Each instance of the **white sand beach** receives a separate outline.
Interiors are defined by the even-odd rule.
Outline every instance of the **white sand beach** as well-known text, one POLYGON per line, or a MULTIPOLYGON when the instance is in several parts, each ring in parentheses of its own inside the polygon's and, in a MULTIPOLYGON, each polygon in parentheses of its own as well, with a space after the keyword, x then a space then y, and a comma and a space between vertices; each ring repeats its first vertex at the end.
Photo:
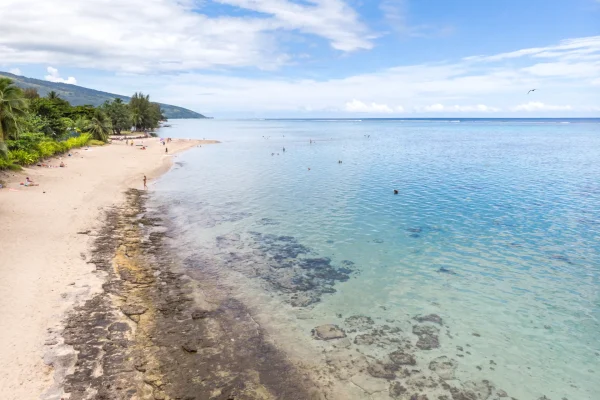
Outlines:
POLYGON ((52 381, 52 369, 42 361, 46 345, 52 343, 51 335, 53 330, 60 325, 64 312, 99 289, 100 279, 94 278, 93 267, 86 262, 90 237, 84 233, 98 224, 102 216, 102 210, 122 200, 124 190, 131 187, 142 189, 144 173, 149 181, 168 170, 172 164, 173 154, 201 144, 216 143, 212 141, 176 140, 168 143, 169 154, 165 155, 165 147, 155 138, 135 141, 147 145, 146 150, 117 141, 107 146, 73 150, 72 157, 61 157, 67 167, 58 169, 61 160, 55 158, 48 163, 55 168, 34 167, 25 169, 21 172, 0 173, 0 178, 9 186, 0 190, 0 240, 2 244, 0 264, 0 385, 3 399, 37 399, 52 381), (27 177, 40 186, 26 186, 20 185, 27 177))

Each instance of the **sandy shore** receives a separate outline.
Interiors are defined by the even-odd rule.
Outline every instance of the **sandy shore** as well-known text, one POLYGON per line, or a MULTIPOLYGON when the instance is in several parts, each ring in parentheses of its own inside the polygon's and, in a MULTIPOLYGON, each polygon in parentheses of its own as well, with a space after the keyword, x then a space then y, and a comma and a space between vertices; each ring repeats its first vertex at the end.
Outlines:
MULTIPOLYGON (((145 173, 149 180, 167 171, 172 164, 173 154, 201 144, 214 142, 176 140, 168 144, 169 155, 165 155, 165 148, 154 138, 137 141, 148 146, 146 151, 119 141, 107 146, 75 150, 72 157, 64 157, 67 168, 28 168, 18 173, 0 173, 0 179, 7 183, 8 188, 0 190, 0 242, 2 246, 0 261, 0 383, 5 399, 37 399, 52 382, 52 370, 42 360, 50 335, 60 324, 66 311, 100 290, 100 280, 94 277, 92 266, 86 262, 90 240, 87 235, 79 234, 101 224, 102 210, 123 200, 127 188, 143 188, 142 178, 145 173), (40 186, 26 187, 19 185, 27 176, 40 186)), ((49 164, 58 166, 60 160, 52 160, 49 164)))

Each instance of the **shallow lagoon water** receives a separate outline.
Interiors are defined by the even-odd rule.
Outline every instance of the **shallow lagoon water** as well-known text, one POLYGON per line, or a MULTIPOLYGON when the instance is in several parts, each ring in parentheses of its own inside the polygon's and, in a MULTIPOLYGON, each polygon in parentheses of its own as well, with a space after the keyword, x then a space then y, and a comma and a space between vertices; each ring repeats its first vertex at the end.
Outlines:
POLYGON ((350 315, 367 315, 377 321, 410 320, 413 315, 435 313, 442 317, 450 333, 441 338, 443 353, 459 360, 458 379, 488 379, 517 399, 537 399, 545 395, 552 399, 598 399, 600 363, 600 127, 598 121, 565 124, 546 121, 301 121, 223 121, 181 120, 162 130, 162 136, 216 139, 223 143, 192 150, 179 156, 175 168, 154 185, 156 203, 164 207, 176 228, 182 252, 221 258, 220 269, 240 260, 227 258, 231 250, 282 256, 282 263, 290 259, 290 246, 303 246, 311 259, 328 259, 335 270, 350 268, 349 279, 322 270, 321 264, 310 268, 294 267, 304 275, 279 280, 280 269, 237 268, 253 287, 272 293, 246 295, 253 299, 268 299, 270 310, 281 301, 280 313, 302 312, 296 331, 308 337, 317 320, 337 323, 350 315), (299 305, 292 297, 308 278, 313 299, 299 305), (275 249, 265 237, 285 239, 275 249))

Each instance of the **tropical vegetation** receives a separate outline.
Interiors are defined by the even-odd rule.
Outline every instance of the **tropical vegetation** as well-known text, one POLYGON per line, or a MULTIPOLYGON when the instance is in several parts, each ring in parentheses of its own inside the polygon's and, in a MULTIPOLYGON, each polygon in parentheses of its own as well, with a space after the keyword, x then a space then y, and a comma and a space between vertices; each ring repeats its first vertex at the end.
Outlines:
POLYGON ((89 144, 102 144, 107 142, 111 134, 119 135, 132 130, 141 131, 151 130, 158 127, 160 121, 165 119, 159 105, 150 101, 149 96, 136 92, 128 104, 117 98, 111 101, 107 101, 98 108, 90 105, 74 106, 51 90, 46 97, 41 97, 36 90, 31 88, 23 90, 16 86, 10 78, 0 77, 0 169, 14 169, 24 165, 30 165, 53 155, 67 152, 71 149, 89 144))

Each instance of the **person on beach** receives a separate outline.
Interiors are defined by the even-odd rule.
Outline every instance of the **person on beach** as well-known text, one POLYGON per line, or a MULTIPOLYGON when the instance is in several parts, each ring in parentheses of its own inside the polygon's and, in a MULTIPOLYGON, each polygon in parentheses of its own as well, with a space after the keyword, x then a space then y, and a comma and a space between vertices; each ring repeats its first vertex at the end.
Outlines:
POLYGON ((143 185, 145 190, 147 190, 147 179, 146 175, 144 175, 143 180, 143 185))
POLYGON ((165 153, 168 153, 168 148, 165 147, 165 153))
POLYGON ((65 163, 61 161, 60 165, 58 166, 62 168, 66 167, 66 164, 63 164, 65 163))

